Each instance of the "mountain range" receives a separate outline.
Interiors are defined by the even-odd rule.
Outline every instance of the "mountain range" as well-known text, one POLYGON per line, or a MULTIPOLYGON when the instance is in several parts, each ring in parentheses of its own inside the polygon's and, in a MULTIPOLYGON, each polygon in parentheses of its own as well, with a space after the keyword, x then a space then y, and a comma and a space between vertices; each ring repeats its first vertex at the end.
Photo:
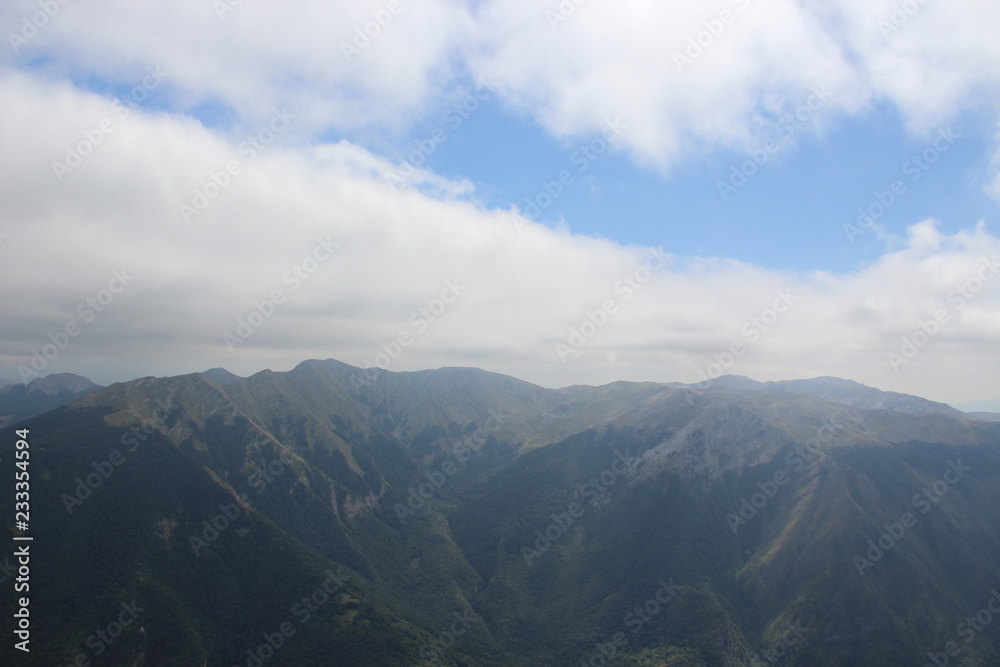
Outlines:
POLYGON ((82 395, 101 387, 82 376, 68 373, 61 373, 35 379, 27 384, 14 383, 9 381, 0 381, 0 427, 12 424, 59 407, 82 395))
MULTIPOLYGON (((223 369, 168 378, 142 378, 101 388, 80 385, 76 399, 0 430, 0 461, 14 460, 15 443, 26 431, 31 453, 31 663, 8 642, 0 651, 4 664, 213 665, 619 665, 623 667, 805 665, 1000 665, 1000 623, 992 623, 1000 598, 1000 423, 914 396, 882 391, 836 377, 762 383, 729 375, 701 385, 629 383, 549 389, 474 368, 392 372, 312 359, 284 373, 264 371, 243 379, 223 369)), ((0 495, 3 516, 14 517, 14 493, 0 495)), ((14 614, 14 590, 3 584, 0 600, 14 614)), ((3 488, 14 489, 14 467, 2 465, 3 488)), ((14 560, 6 560, 0 575, 12 579, 14 560)))

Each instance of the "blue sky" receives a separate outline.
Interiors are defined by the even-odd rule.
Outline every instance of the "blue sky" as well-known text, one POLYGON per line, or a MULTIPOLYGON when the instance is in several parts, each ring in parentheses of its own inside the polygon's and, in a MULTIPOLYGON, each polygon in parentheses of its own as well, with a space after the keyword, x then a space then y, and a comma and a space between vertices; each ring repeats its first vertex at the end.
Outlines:
MULTIPOLYGON (((985 220, 994 231, 1000 218, 998 202, 983 190, 983 181, 994 147, 984 140, 981 119, 960 119, 947 125, 959 138, 926 170, 915 164, 904 174, 907 163, 933 145, 936 133, 930 137, 908 135, 897 112, 875 108, 861 117, 839 119, 823 133, 808 121, 797 134, 781 142, 781 152, 771 154, 735 193, 723 195, 719 183, 731 183, 732 171, 751 157, 747 151, 719 150, 689 158, 667 170, 637 163, 612 148, 581 171, 571 158, 593 139, 558 140, 491 98, 427 157, 426 167, 451 178, 471 180, 485 205, 504 208, 514 204, 523 211, 564 168, 573 173, 573 184, 535 219, 550 225, 564 224, 575 233, 602 236, 626 244, 663 246, 676 254, 726 257, 779 269, 849 271, 881 257, 886 242, 871 230, 852 238, 843 226, 856 224, 859 208, 868 208, 897 178, 907 183, 907 190, 877 222, 885 233, 902 239, 914 221, 933 216, 943 232, 954 233, 973 220, 985 220)), ((449 126, 433 113, 382 156, 399 164, 438 128, 449 126)), ((775 123, 774 136, 782 136, 775 123)))
POLYGON ((0 86, 4 95, 0 276, 24 287, 9 294, 0 352, 0 376, 21 379, 50 372, 77 372, 101 382, 225 367, 241 374, 290 368, 306 358, 329 358, 392 370, 474 365, 549 386, 626 380, 693 381, 724 372, 771 380, 833 375, 953 403, 1000 399, 1000 281, 992 282, 1000 238, 1000 45, 995 38, 1000 6, 992 2, 924 3, 903 14, 892 0, 834 0, 821 6, 792 0, 660 1, 427 0, 390 11, 385 0, 280 3, 118 2, 68 3, 31 30, 38 6, 30 0, 11 0, 0 11, 8 46, 0 59, 0 86), (143 99, 128 116, 113 109, 135 89, 143 99), (856 227, 859 208, 880 213, 865 229, 856 227), (404 180, 397 177, 409 159, 421 163, 404 180), (123 270, 136 276, 123 287, 112 277, 123 270), (912 159, 926 153, 935 163, 918 169, 912 159), (751 172, 744 184, 732 180, 734 168, 751 172), (240 150, 252 136, 260 148, 240 150))

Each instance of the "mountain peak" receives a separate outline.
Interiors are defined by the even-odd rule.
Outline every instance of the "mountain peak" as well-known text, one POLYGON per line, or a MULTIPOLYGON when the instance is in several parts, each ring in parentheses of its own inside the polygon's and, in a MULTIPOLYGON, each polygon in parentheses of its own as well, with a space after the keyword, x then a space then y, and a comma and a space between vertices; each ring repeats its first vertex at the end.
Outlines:
POLYGON ((233 373, 222 367, 217 367, 208 370, 201 373, 205 378, 221 386, 232 384, 238 382, 244 378, 233 373))
POLYGON ((27 392, 31 393, 40 391, 48 395, 56 395, 62 393, 73 393, 77 394, 101 387, 85 377, 69 373, 57 373, 35 379, 27 385, 27 392))
POLYGON ((947 405, 912 395, 882 390, 862 384, 852 380, 828 376, 823 376, 811 379, 789 380, 763 383, 762 388, 766 391, 790 391, 809 394, 825 399, 861 408, 891 410, 915 415, 930 414, 941 414, 960 418, 964 416, 961 411, 947 405))
POLYGON ((719 389, 756 389, 761 387, 763 383, 744 376, 730 374, 718 376, 711 382, 714 388, 719 389))
POLYGON ((62 406, 77 398, 101 387, 83 376, 67 373, 59 373, 36 379, 27 385, 16 383, 0 387, 0 427, 6 426, 62 406))

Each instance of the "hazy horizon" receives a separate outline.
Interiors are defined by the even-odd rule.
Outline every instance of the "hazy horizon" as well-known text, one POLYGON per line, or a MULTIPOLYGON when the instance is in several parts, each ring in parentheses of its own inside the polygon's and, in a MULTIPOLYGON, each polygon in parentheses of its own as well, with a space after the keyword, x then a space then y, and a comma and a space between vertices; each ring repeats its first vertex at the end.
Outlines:
MULTIPOLYGON (((282 369, 265 368, 245 373, 234 373, 231 369, 221 366, 174 373, 162 376, 138 375, 132 377, 107 379, 101 380, 87 376, 81 376, 103 386, 131 381, 145 377, 174 377, 220 369, 244 379, 262 372, 288 372, 300 364, 296 364, 291 367, 282 369)), ((564 385, 554 386, 535 383, 523 378, 493 371, 489 369, 470 366, 442 366, 434 368, 419 368, 386 372, 419 372, 439 370, 450 368, 467 368, 505 375, 548 389, 563 389, 573 386, 587 386, 596 387, 609 383, 580 383, 573 385, 564 385)), ((937 401, 966 412, 1000 412, 1000 399, 994 400, 981 400, 962 403, 945 401, 937 401)), ((639 383, 650 382, 658 384, 668 384, 680 382, 676 380, 611 380, 610 382, 622 381, 639 383)), ((758 382, 768 382, 744 375, 730 374, 727 376, 745 378, 758 382)), ((782 380, 805 380, 831 376, 815 376, 799 378, 782 378, 782 380)), ((340 360, 333 359, 308 359, 301 362, 315 361, 340 360)), ((23 384, 13 379, 0 377, 0 381, 7 380, 17 384, 23 384)), ((705 388, 712 386, 712 380, 702 383, 705 388)), ((696 386, 700 383, 680 383, 696 386)), ((838 378, 854 382, 851 378, 838 378)), ((884 391, 890 391, 879 387, 872 387, 884 391)), ((354 367, 362 371, 366 368, 354 367)), ((724 378, 728 375, 723 375, 719 378, 724 378)), ((378 368, 374 366, 367 368, 378 368)))

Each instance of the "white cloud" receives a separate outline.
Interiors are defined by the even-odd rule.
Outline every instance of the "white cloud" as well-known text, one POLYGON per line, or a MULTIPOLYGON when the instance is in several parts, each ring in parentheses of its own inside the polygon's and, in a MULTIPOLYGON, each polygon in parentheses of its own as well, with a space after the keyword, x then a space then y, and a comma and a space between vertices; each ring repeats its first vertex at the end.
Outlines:
MULTIPOLYGON (((242 4, 220 19, 210 2, 93 0, 68 4, 17 49, 0 50, 7 66, 31 67, 32 75, 0 69, 2 161, 0 165, 0 275, 8 289, 0 355, 0 374, 8 376, 78 314, 77 305, 99 292, 124 267, 137 278, 53 361, 51 370, 74 370, 104 381, 149 372, 167 374, 224 365, 242 373, 330 355, 359 365, 402 331, 414 331, 409 316, 439 295, 446 280, 459 279, 469 289, 392 364, 393 370, 451 364, 479 365, 552 385, 620 379, 692 380, 735 341, 749 342, 740 329, 789 287, 801 298, 727 370, 766 379, 831 374, 947 400, 966 400, 995 395, 1000 304, 994 282, 959 307, 947 297, 999 250, 997 238, 981 226, 949 237, 923 221, 878 261, 855 273, 795 275, 725 260, 684 257, 659 272, 627 303, 614 286, 641 265, 643 250, 527 224, 519 233, 507 214, 476 205, 470 184, 417 168, 398 191, 385 182, 399 168, 364 147, 391 145, 469 81, 485 75, 499 80, 498 98, 561 138, 599 132, 609 117, 622 117, 630 126, 617 145, 637 161, 667 169, 708 150, 745 147, 772 133, 774 120, 807 101, 817 85, 835 93, 809 119, 816 129, 880 103, 895 107, 915 134, 926 133, 968 111, 1000 116, 999 4, 991 0, 919 3, 894 0, 586 2, 554 27, 548 14, 561 4, 521 0, 409 3, 349 59, 342 50, 389 4, 384 0, 242 4), (157 94, 171 110, 220 118, 214 131, 177 113, 119 115, 106 97, 82 93, 61 79, 95 80, 132 87, 151 65, 169 73, 157 94), (273 289, 287 291, 288 301, 233 355, 221 337, 273 289), (622 307, 571 362, 562 363, 554 350, 608 298, 622 307), (950 320, 911 362, 893 372, 885 358, 941 308, 950 320), (242 167, 211 205, 186 226, 178 208, 236 158, 242 167), (328 234, 342 246, 294 293, 281 276, 328 234), (296 115, 291 127, 249 161, 235 146, 283 108, 296 115), (59 179, 52 167, 107 118, 114 126, 82 164, 59 179), (679 67, 675 56, 700 38, 704 45, 679 67)), ((39 10, 37 0, 10 0, 0 8, 6 38, 39 10)), ((1000 148, 986 187, 1000 200, 1000 148)))
MULTIPOLYGON (((43 66, 51 72, 130 84, 138 79, 146 66, 156 64, 169 72, 175 105, 184 110, 220 104, 233 112, 236 128, 256 127, 277 107, 290 107, 299 113, 302 126, 316 132, 326 128, 345 129, 375 125, 406 127, 439 92, 442 82, 451 79, 449 60, 456 36, 465 29, 464 13, 443 0, 401 3, 403 7, 357 57, 346 58, 341 46, 355 40, 355 29, 373 20, 371 13, 385 10, 387 0, 307 1, 293 4, 244 2, 220 19, 212 2, 156 0, 139 4, 122 0, 100 0, 65 5, 28 43, 14 50, 0 50, 8 63, 28 63, 44 53, 43 66)), ((37 0, 13 0, 0 7, 0 23, 18 32, 22 19, 38 11, 37 0)))
POLYGON ((626 139, 629 152, 642 161, 668 166, 703 147, 738 147, 765 133, 773 120, 804 102, 815 85, 825 86, 835 94, 815 118, 821 127, 826 119, 858 112, 873 102, 894 104, 915 132, 926 132, 953 119, 971 105, 989 113, 1000 110, 1000 48, 991 28, 1000 22, 1000 6, 993 2, 929 3, 859 0, 818 3, 777 0, 770 2, 651 3, 639 0, 610 3, 585 3, 553 31, 536 1, 493 0, 482 5, 477 18, 486 46, 474 49, 470 59, 478 71, 489 71, 505 81, 511 100, 534 114, 553 133, 565 135, 597 130, 606 115, 623 115, 634 128, 626 139), (912 14, 893 15, 894 8, 911 4, 920 8, 912 14))
MULTIPOLYGON (((511 0, 401 2, 401 11, 387 22, 387 0, 304 1, 293 4, 243 2, 220 20, 211 2, 93 0, 68 4, 16 52, 3 50, 8 63, 34 63, 53 72, 132 84, 147 65, 158 64, 170 73, 171 103, 186 111, 221 104, 239 130, 256 127, 276 108, 291 107, 300 115, 296 132, 309 139, 329 130, 358 137, 402 133, 436 107, 462 81, 489 74, 504 82, 499 96, 559 137, 599 132, 607 117, 622 116, 631 127, 620 146, 639 161, 667 168, 706 149, 743 147, 772 132, 773 120, 805 102, 816 85, 836 93, 811 120, 818 129, 843 115, 861 112, 873 103, 894 105, 915 133, 927 132, 969 110, 1000 114, 1000 43, 995 37, 1000 5, 992 0, 933 2, 886 0, 834 0, 830 2, 758 0, 584 2, 553 29, 549 14, 570 3, 511 0), (363 44, 366 26, 374 36, 358 53, 345 58, 344 45, 363 44), (691 63, 679 68, 675 59, 693 44, 691 63), (371 22, 380 15, 386 26, 371 22)), ((0 7, 0 23, 17 31, 23 18, 39 11, 35 0, 13 0, 0 7)))
POLYGON ((652 3, 630 0, 619 3, 586 3, 553 30, 542 8, 529 0, 510 2, 486 2, 478 14, 482 38, 470 58, 478 72, 490 71, 505 83, 513 102, 532 111, 543 125, 558 136, 596 131, 608 116, 623 116, 632 127, 625 139, 629 152, 643 162, 666 166, 703 147, 744 145, 765 123, 805 102, 814 86, 823 85, 836 93, 824 115, 857 107, 867 96, 856 89, 857 74, 818 23, 795 2, 749 3, 652 3), (730 12, 728 25, 721 20, 723 10, 730 12))
POLYGON ((986 283, 959 308, 948 296, 955 286, 974 280, 986 260, 1000 253, 1000 241, 983 226, 948 236, 927 221, 914 226, 903 246, 856 273, 794 274, 713 258, 673 258, 627 299, 626 275, 641 282, 646 250, 526 223, 519 232, 508 214, 459 198, 433 196, 417 187, 392 190, 381 176, 388 163, 347 142, 301 149, 278 138, 242 167, 208 207, 185 225, 178 208, 239 153, 230 141, 184 117, 136 112, 120 120, 79 167, 58 181, 51 164, 113 113, 110 99, 9 71, 1 76, 0 142, 9 149, 0 165, 1 230, 9 235, 0 246, 0 277, 7 286, 0 350, 0 375, 10 376, 71 320, 82 330, 45 370, 78 372, 104 382, 148 373, 173 374, 222 365, 242 374, 268 367, 285 370, 303 359, 332 357, 360 365, 405 331, 414 339, 389 368, 399 370, 451 365, 477 365, 550 385, 630 379, 691 381, 735 341, 746 343, 746 351, 727 371, 766 379, 832 374, 957 402, 995 394, 1000 316, 1000 281, 986 283), (276 288, 288 299, 232 354, 222 337, 276 288), (886 357, 940 309, 946 309, 950 320, 897 374, 886 357), (611 298, 618 309, 580 351, 580 360, 560 361, 556 347, 611 298), (77 307, 105 289, 117 269, 136 277, 89 323, 77 307), (297 287, 282 275, 308 257, 326 237, 341 246, 297 287), (466 287, 435 321, 420 326, 420 308, 435 308, 448 280, 466 287), (766 322, 780 290, 790 290, 798 300, 776 323, 766 322), (744 326, 756 316, 764 320, 754 341, 744 326))

